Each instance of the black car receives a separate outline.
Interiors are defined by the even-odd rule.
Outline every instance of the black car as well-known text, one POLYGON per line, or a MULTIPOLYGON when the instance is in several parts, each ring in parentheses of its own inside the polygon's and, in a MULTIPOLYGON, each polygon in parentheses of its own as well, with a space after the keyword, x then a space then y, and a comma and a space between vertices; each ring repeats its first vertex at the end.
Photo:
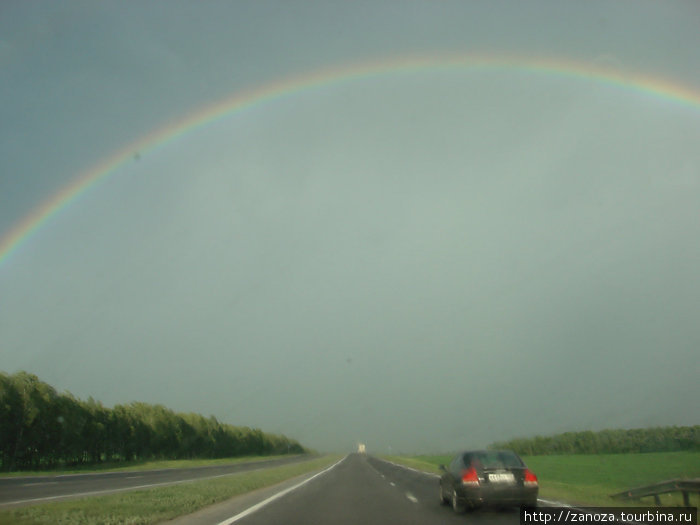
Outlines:
POLYGON ((530 471, 518 455, 508 450, 478 450, 463 452, 454 457, 449 466, 439 466, 444 472, 440 479, 440 500, 442 504, 451 504, 456 513, 482 506, 536 506, 538 493, 538 480, 534 473, 530 471))

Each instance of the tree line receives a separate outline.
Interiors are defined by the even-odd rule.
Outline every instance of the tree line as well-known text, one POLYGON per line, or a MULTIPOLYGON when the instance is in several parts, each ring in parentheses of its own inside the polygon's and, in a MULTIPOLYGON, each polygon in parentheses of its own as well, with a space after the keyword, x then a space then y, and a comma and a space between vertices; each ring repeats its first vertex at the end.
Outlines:
POLYGON ((521 455, 582 454, 667 452, 690 450, 700 450, 700 425, 693 426, 677 426, 631 429, 609 429, 596 432, 591 431, 569 432, 547 437, 539 436, 531 438, 520 438, 492 444, 489 448, 498 449, 510 449, 521 455))
POLYGON ((163 406, 137 402, 108 408, 91 398, 85 401, 76 398, 70 393, 57 393, 55 389, 26 371, 10 375, 0 371, 0 469, 7 471, 52 468, 63 466, 158 459, 216 458, 252 455, 302 453, 306 450, 296 441, 281 435, 265 433, 258 429, 220 423, 213 415, 207 418, 194 413, 177 413, 163 406))

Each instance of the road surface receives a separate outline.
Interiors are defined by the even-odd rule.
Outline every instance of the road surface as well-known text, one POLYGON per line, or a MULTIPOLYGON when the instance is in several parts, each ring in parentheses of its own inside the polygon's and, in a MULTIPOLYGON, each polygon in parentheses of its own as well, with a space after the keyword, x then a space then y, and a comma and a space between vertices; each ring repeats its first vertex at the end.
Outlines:
POLYGON ((254 461, 236 464, 178 469, 167 469, 147 471, 110 472, 103 473, 16 477, 0 478, 0 508, 14 506, 43 503, 70 498, 119 492, 154 486, 163 486, 197 480, 219 477, 235 473, 289 464, 309 460, 316 456, 293 456, 293 457, 254 461))
POLYGON ((361 524, 366 525, 407 524, 433 525, 459 523, 463 525, 468 522, 474 525, 519 525, 519 509, 500 510, 481 510, 462 515, 455 514, 450 506, 441 506, 438 499, 438 476, 418 472, 361 454, 352 454, 328 470, 300 486, 298 482, 287 488, 288 492, 275 499, 275 493, 270 491, 256 501, 248 499, 244 506, 234 500, 176 520, 171 524, 184 525, 295 525, 327 525, 361 524), (273 500, 265 504, 265 500, 271 496, 273 500), (259 508, 252 507, 256 502, 259 508))

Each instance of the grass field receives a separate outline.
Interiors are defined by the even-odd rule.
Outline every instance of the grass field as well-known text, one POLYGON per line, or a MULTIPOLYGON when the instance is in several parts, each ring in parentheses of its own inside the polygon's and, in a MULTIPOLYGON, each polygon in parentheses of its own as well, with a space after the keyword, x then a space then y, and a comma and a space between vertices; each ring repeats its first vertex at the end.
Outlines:
POLYGON ((244 462, 269 460, 287 457, 295 457, 291 455, 278 455, 276 456, 244 456, 232 458, 183 460, 153 460, 137 462, 117 463, 105 463, 97 465, 87 465, 75 468, 34 471, 24 471, 0 473, 0 477, 15 477, 60 475, 81 473, 116 472, 186 468, 205 466, 227 465, 244 462))
MULTIPOLYGON (((626 505, 613 499, 608 495, 634 487, 676 478, 700 478, 700 452, 669 452, 665 453, 586 455, 527 456, 522 458, 540 479, 540 498, 582 505, 626 505)), ((386 459, 429 472, 439 473, 438 465, 451 462, 452 455, 424 456, 407 457, 385 456, 386 459)), ((662 505, 682 505, 682 497, 678 493, 661 495, 662 505)), ((653 505, 653 498, 649 497, 635 504, 653 505)), ((695 506, 699 505, 698 496, 691 495, 691 505, 695 506)))
POLYGON ((221 478, 144 490, 138 490, 111 495, 45 504, 0 511, 0 524, 26 525, 49 524, 106 525, 127 523, 131 525, 152 524, 194 512, 199 509, 256 489, 272 485, 304 473, 320 469, 338 460, 341 456, 324 456, 311 461, 250 472, 244 472, 221 478))

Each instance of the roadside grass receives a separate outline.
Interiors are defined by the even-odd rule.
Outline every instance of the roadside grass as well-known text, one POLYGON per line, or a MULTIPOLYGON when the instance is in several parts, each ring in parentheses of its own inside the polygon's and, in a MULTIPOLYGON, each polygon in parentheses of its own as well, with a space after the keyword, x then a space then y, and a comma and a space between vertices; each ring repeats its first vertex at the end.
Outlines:
POLYGON ((134 525, 151 524, 191 513, 205 507, 253 490, 269 486, 308 472, 321 469, 338 460, 341 456, 334 455, 320 457, 307 462, 248 472, 238 473, 215 479, 185 483, 164 487, 131 491, 122 493, 38 505, 0 511, 0 523, 22 525, 57 524, 98 525, 127 524, 134 525))
POLYGON ((180 460, 157 460, 122 462, 109 462, 61 469, 34 471, 21 471, 0 473, 0 478, 18 477, 45 476, 75 474, 82 474, 112 472, 120 472, 200 467, 235 464, 245 462, 271 460, 289 457, 294 457, 300 455, 269 455, 267 456, 241 456, 228 458, 180 460))
MULTIPOLYGON (((540 484, 540 498, 581 505, 625 506, 655 505, 652 496, 636 502, 627 502, 610 499, 610 494, 621 492, 627 489, 677 478, 700 478, 700 452, 685 451, 681 452, 626 454, 523 456, 523 461, 537 474, 540 484)), ((432 473, 439 473, 438 465, 450 463, 452 455, 422 455, 409 457, 381 456, 386 459, 432 473)), ((662 506, 678 506, 683 504, 682 497, 679 493, 660 495, 662 506)), ((698 505, 700 496, 691 495, 691 505, 698 505)))
MULTIPOLYGON (((624 505, 622 501, 610 499, 609 495, 631 488, 655 483, 676 478, 700 478, 700 452, 686 452, 627 454, 544 456, 530 456, 522 458, 537 474, 540 479, 540 493, 542 498, 561 500, 585 504, 624 505)), ((682 505, 682 496, 678 493, 660 495, 662 505, 682 505)), ((654 505, 653 496, 642 500, 645 505, 654 505)), ((637 505, 641 504, 632 502, 628 505, 637 505)))

